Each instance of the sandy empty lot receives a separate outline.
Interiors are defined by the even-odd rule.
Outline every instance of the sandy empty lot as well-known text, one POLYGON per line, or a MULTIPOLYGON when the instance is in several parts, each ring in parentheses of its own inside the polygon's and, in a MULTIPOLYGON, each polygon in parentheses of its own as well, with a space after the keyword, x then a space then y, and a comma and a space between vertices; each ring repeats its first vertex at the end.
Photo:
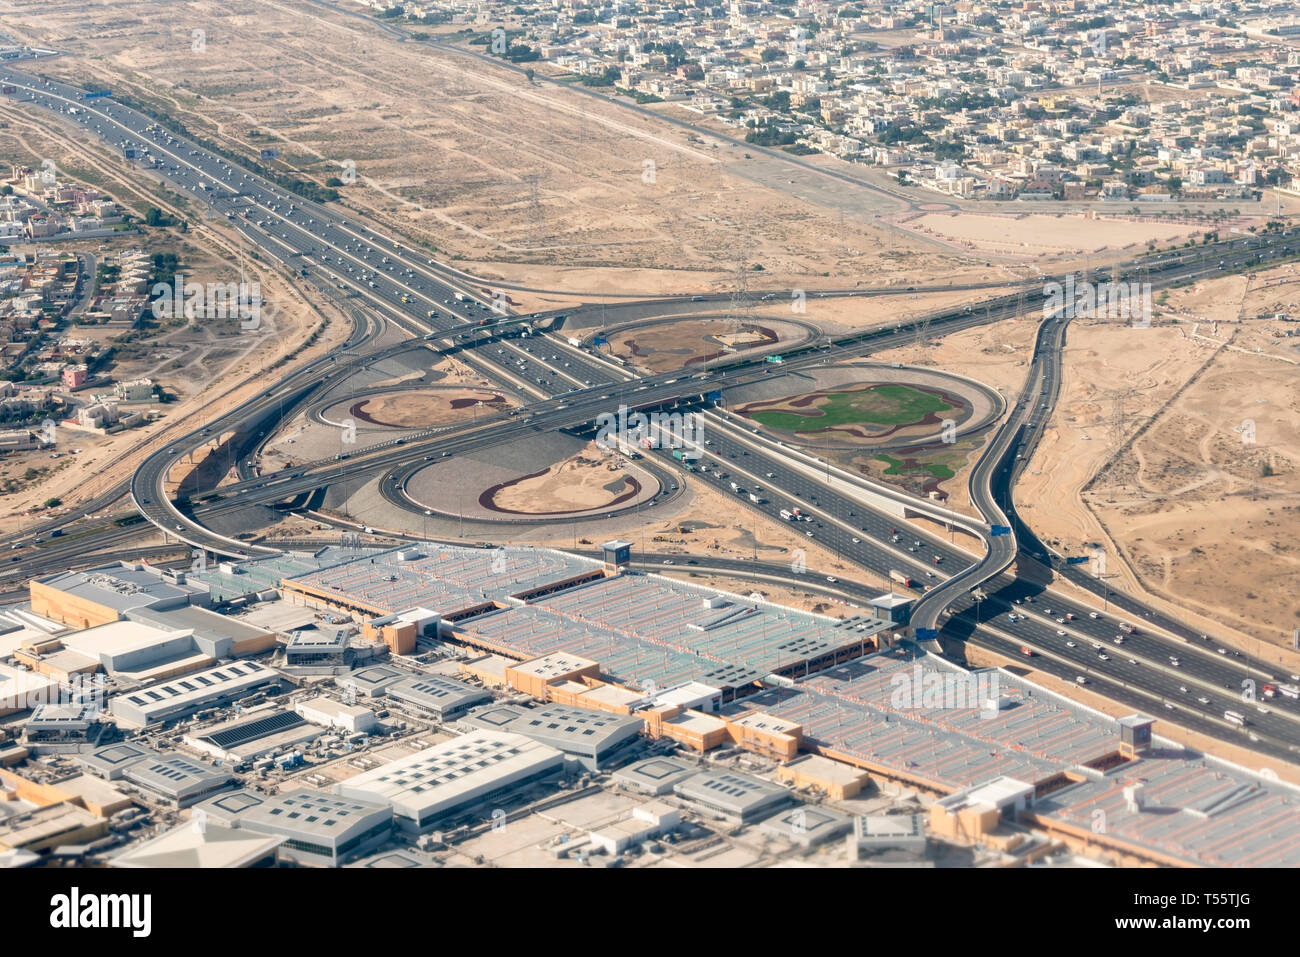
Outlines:
POLYGON ((369 398, 352 405, 348 410, 354 415, 371 424, 405 428, 427 428, 458 423, 472 418, 477 414, 486 414, 506 408, 510 405, 500 393, 487 390, 449 389, 438 391, 410 391, 369 398))
POLYGON ((728 357, 752 349, 776 350, 781 343, 805 339, 808 333, 787 323, 748 322, 715 320, 660 322, 609 333, 609 341, 613 354, 628 360, 635 368, 658 372, 690 367, 702 368, 704 363, 722 357, 728 357))
POLYGON ((611 471, 607 468, 606 457, 584 453, 566 459, 536 474, 497 488, 489 496, 491 509, 528 515, 564 514, 614 506, 635 499, 642 485, 635 477, 620 469, 611 471))
MULTIPOLYGON (((1297 366, 1286 360, 1286 342, 1265 334, 1272 320, 1223 321, 1213 336, 1213 313, 1225 318, 1241 312, 1246 277, 1232 277, 1169 295, 1165 313, 1208 314, 1204 338, 1191 337, 1195 322, 1138 329, 1116 324, 1075 322, 1068 333, 1063 396, 1050 429, 1016 492, 1026 518, 1040 534, 1078 555, 1096 541, 1108 550, 1107 572, 1121 588, 1141 587, 1238 635, 1278 645, 1289 642, 1291 629, 1300 626, 1300 552, 1294 540, 1300 525, 1300 395, 1297 366), (1254 354, 1255 344, 1271 344, 1271 353, 1254 354)), ((1245 312, 1257 311, 1248 294, 1245 312)))
POLYGON ((1144 222, 1127 219, 1095 218, 1085 214, 1055 214, 983 215, 966 212, 955 213, 930 213, 911 221, 908 225, 922 233, 958 243, 972 250, 1003 254, 1012 253, 1028 256, 1046 253, 1081 253, 1130 248, 1154 239, 1162 244, 1171 240, 1204 233, 1205 225, 1144 222))

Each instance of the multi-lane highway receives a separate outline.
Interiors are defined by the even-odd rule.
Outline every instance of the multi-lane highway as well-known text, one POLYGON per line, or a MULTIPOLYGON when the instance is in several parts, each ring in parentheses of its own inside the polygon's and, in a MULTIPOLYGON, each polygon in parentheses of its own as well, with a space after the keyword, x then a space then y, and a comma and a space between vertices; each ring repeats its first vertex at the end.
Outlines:
POLYGON ((1058 312, 1044 320, 1037 333, 1028 374, 1011 414, 989 441, 967 480, 971 499, 990 529, 983 537, 984 555, 976 564, 964 569, 922 597, 914 610, 912 622, 918 639, 935 640, 940 619, 962 593, 972 593, 1002 575, 1016 559, 1019 547, 1018 539, 1007 515, 1015 513, 1011 500, 1016 481, 1028 461, 1056 405, 1060 387, 1060 361, 1068 319, 1058 312))

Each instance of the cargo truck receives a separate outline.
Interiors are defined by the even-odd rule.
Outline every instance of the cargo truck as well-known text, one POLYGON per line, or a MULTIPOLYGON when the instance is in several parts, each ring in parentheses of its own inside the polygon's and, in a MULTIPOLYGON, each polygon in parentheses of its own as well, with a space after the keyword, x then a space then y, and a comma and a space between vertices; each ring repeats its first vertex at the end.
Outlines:
POLYGON ((890 570, 890 578, 895 582, 901 584, 906 587, 914 587, 914 583, 913 579, 901 572, 896 570, 890 570))

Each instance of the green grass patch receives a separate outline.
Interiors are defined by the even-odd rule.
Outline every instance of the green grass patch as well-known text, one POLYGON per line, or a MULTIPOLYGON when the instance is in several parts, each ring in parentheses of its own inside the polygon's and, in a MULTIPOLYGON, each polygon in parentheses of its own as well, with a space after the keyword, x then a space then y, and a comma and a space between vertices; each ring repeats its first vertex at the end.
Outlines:
POLYGON ((884 454, 876 455, 877 459, 890 465, 883 474, 890 475, 903 475, 919 473, 927 473, 936 479, 944 480, 953 478, 955 473, 951 468, 941 463, 920 463, 909 467, 901 460, 884 454))
POLYGON ((816 415, 784 411, 758 411, 749 416, 766 427, 798 433, 845 425, 861 424, 882 425, 905 425, 921 421, 929 414, 950 411, 955 408, 938 396, 903 385, 883 385, 860 391, 828 393, 817 399, 816 415))

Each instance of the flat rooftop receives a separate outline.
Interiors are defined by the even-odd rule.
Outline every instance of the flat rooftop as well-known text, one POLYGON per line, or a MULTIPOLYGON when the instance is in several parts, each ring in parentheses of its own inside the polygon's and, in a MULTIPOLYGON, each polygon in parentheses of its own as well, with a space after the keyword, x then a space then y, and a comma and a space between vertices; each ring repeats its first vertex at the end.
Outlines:
POLYGON ((137 608, 144 608, 165 604, 188 604, 194 596, 204 595, 206 588, 188 582, 182 583, 166 580, 155 573, 132 563, 121 563, 85 571, 67 572, 35 579, 38 583, 122 613, 137 608))
POLYGON ((846 833, 853 829, 853 819, 847 815, 830 808, 813 805, 804 805, 777 813, 764 820, 759 827, 763 832, 798 844, 811 845, 818 844, 846 833))
POLYGON ((61 802, 11 817, 0 823, 0 849, 19 848, 49 840, 58 836, 101 823, 102 819, 90 812, 71 803, 61 802))
POLYGON ((255 628, 283 634, 315 624, 318 614, 312 609, 292 604, 284 600, 274 600, 256 603, 239 614, 230 616, 255 628))
POLYGON ((723 710, 738 717, 754 709, 801 724, 805 739, 844 757, 860 759, 864 764, 895 769, 941 790, 956 791, 1001 776, 1038 782, 1061 769, 1086 762, 1119 748, 1117 730, 1099 723, 1091 713, 1070 707, 1065 700, 1014 682, 1012 676, 998 673, 998 690, 1009 705, 989 717, 974 700, 969 707, 948 707, 941 699, 932 706, 896 707, 894 692, 900 683, 924 685, 927 675, 950 676, 954 683, 971 674, 929 655, 916 656, 900 647, 816 673, 792 688, 768 688, 723 710))
POLYGON ((78 631, 66 633, 58 637, 66 647, 99 661, 103 655, 118 655, 158 643, 173 635, 175 630, 130 620, 120 620, 78 631))
POLYGON ((295 788, 270 796, 248 790, 233 791, 205 800, 194 807, 224 826, 243 827, 326 846, 339 847, 352 837, 392 818, 392 808, 385 802, 363 802, 305 788, 295 788))
MULTIPOLYGON (((1037 784, 1119 750, 1120 722, 1006 673, 998 672, 998 693, 1009 705, 995 712, 985 711, 976 700, 965 707, 898 707, 893 697, 897 679, 914 683, 916 673, 969 674, 933 656, 899 647, 820 672, 792 688, 768 688, 724 710, 738 715, 753 707, 801 723, 805 742, 839 758, 952 792, 993 784, 998 777, 1037 784)), ((1078 783, 1070 783, 1037 800, 1032 810, 1039 818, 1091 834, 1094 809, 1106 811, 1107 835, 1118 844, 1192 864, 1211 866, 1300 866, 1300 790, 1165 741, 1143 757, 1102 772, 1086 769, 1078 783), (1124 787, 1142 782, 1145 810, 1127 811, 1124 787)))
POLYGON ((419 550, 408 547, 388 549, 358 557, 353 553, 339 553, 339 561, 302 573, 285 576, 287 586, 351 604, 379 615, 390 615, 418 606, 445 614, 493 601, 502 601, 539 587, 601 569, 600 563, 545 549, 507 546, 501 549, 475 549, 423 543, 419 550))
POLYGON ((200 742, 208 748, 240 760, 284 746, 314 739, 321 733, 317 727, 308 723, 302 716, 293 711, 275 708, 269 709, 204 730, 192 732, 185 736, 186 743, 200 742))
POLYGON ((457 621, 451 625, 466 641, 522 661, 560 654, 598 661, 604 673, 624 685, 672 687, 692 680, 723 689, 750 685, 763 676, 860 649, 865 639, 891 626, 869 617, 850 624, 653 575, 603 576, 601 562, 547 549, 510 546, 488 550, 423 543, 420 548, 332 549, 240 563, 230 571, 206 572, 197 577, 209 582, 248 575, 283 583, 283 587, 367 614, 387 616, 418 607, 457 621))
POLYGON ((612 779, 618 785, 644 794, 659 795, 670 793, 674 785, 700 772, 699 768, 680 759, 672 757, 653 757, 638 761, 621 768, 613 774, 612 779))
POLYGON ((25 726, 30 731, 82 731, 90 727, 92 723, 100 719, 101 713, 99 706, 94 703, 82 703, 78 704, 41 704, 34 709, 25 726))
POLYGON ((652 576, 630 575, 606 578, 541 596, 524 604, 480 615, 453 624, 457 636, 488 649, 525 660, 560 653, 598 661, 603 674, 626 686, 672 687, 695 681, 717 689, 747 686, 768 674, 839 653, 854 653, 865 639, 890 626, 873 618, 865 628, 844 627, 836 620, 652 576))
POLYGON ((241 693, 280 679, 278 672, 252 661, 237 661, 116 696, 112 699, 115 713, 119 702, 129 703, 132 716, 138 715, 148 722, 161 719, 188 708, 199 707, 203 702, 241 693))
POLYGON ((216 787, 233 780, 230 773, 173 753, 159 755, 155 758, 134 763, 126 771, 126 778, 141 787, 168 798, 177 799, 216 787))
POLYGON ((158 751, 129 742, 117 742, 99 748, 87 754, 80 754, 74 760, 76 764, 97 775, 110 780, 120 778, 130 766, 147 759, 156 759, 159 755, 158 751))
POLYGON ((315 552, 291 552, 232 563, 223 562, 191 576, 208 587, 213 601, 218 603, 278 588, 283 579, 310 574, 337 564, 384 551, 380 549, 346 549, 335 547, 327 547, 315 552))
POLYGON ((334 786, 335 794, 365 801, 384 801, 391 805, 396 813, 421 824, 439 816, 469 805, 509 785, 552 770, 558 770, 563 762, 562 752, 518 734, 481 730, 466 734, 350 778, 334 786))
POLYGON ((441 713, 452 713, 491 699, 491 695, 482 689, 468 685, 454 679, 436 675, 421 675, 402 679, 388 686, 385 693, 388 697, 424 709, 441 713))
POLYGON ((230 638, 238 642, 259 637, 266 634, 267 630, 235 617, 224 615, 206 608, 187 605, 183 607, 162 609, 143 609, 130 612, 130 617, 134 620, 172 630, 188 630, 198 636, 210 639, 230 638))
POLYGON ((679 797, 696 804, 745 820, 754 819, 783 806, 793 800, 790 792, 779 786, 750 776, 723 770, 704 770, 674 785, 673 790, 679 797))
POLYGON ((413 672, 385 664, 377 664, 355 670, 345 675, 340 675, 336 680, 343 687, 351 688, 357 694, 365 696, 376 696, 384 694, 387 688, 398 681, 415 676, 413 672))
POLYGON ((475 709, 463 720, 463 724, 478 728, 506 731, 526 736, 563 751, 598 756, 639 734, 645 724, 641 718, 603 711, 556 704, 546 704, 535 707, 501 704, 490 704, 475 709))

